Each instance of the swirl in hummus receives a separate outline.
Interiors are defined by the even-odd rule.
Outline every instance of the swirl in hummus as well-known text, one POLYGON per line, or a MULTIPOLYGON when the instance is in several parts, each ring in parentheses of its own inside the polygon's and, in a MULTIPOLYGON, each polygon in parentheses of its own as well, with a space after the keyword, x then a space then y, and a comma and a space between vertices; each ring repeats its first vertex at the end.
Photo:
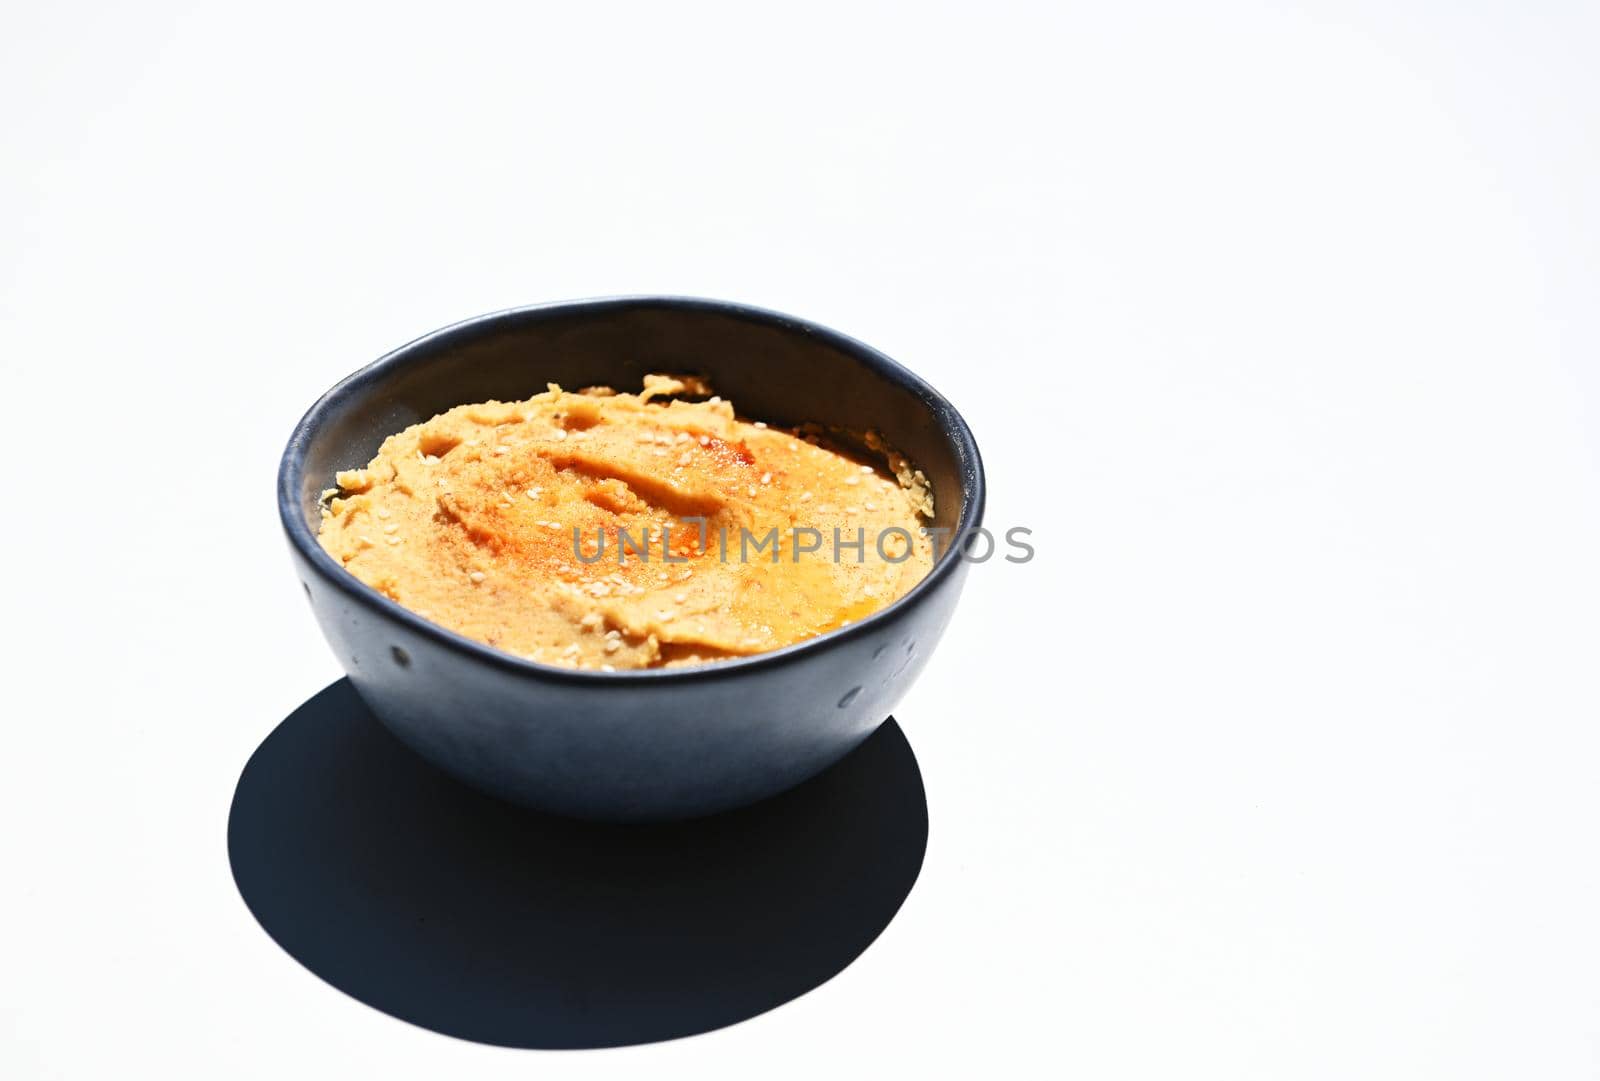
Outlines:
POLYGON ((339 473, 325 500, 319 540, 353 575, 414 612, 470 638, 534 661, 583 669, 612 670, 695 664, 766 651, 809 639, 869 614, 905 594, 933 565, 932 544, 922 525, 933 507, 923 474, 869 434, 866 444, 882 452, 886 465, 869 464, 807 435, 738 419, 731 404, 716 397, 690 402, 710 390, 692 379, 649 375, 637 396, 595 387, 572 393, 555 386, 524 401, 465 404, 391 435, 366 467, 339 473))

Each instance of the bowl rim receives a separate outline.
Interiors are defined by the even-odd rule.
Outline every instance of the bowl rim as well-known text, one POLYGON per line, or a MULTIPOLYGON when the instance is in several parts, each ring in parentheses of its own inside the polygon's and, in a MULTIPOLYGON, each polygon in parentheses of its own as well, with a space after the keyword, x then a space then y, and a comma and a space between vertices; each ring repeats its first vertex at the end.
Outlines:
POLYGON ((802 660, 811 653, 866 635, 913 607, 956 572, 962 561, 962 539, 981 525, 986 499, 985 473, 976 440, 962 415, 927 382, 877 349, 822 324, 766 308, 724 300, 672 294, 624 294, 523 305, 469 317, 424 334, 388 352, 339 381, 316 400, 295 425, 280 461, 276 485, 280 520, 293 548, 320 576, 347 596, 442 646, 503 669, 573 683, 631 682, 671 683, 727 677, 802 660), (424 361, 429 350, 486 325, 522 318, 620 310, 638 307, 713 312, 800 332, 836 347, 879 375, 913 392, 929 409, 942 432, 953 444, 966 498, 950 543, 927 574, 902 596, 868 616, 805 641, 746 656, 683 667, 600 671, 543 664, 482 643, 423 617, 387 597, 352 574, 323 549, 301 513, 300 495, 306 452, 329 413, 397 370, 424 361))

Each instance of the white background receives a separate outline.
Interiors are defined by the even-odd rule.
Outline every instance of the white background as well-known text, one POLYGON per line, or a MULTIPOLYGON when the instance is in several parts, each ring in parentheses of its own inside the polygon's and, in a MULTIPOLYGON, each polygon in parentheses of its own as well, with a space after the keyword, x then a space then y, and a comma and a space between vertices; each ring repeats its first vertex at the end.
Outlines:
POLYGON ((1091 1078, 1580 1078, 1600 1073, 1600 680, 1600 360, 1600 91, 1592 4, 839 5, 325 4, 12 4, 0 48, 0 331, 7 465, 0 1074, 9 1077, 800 1077, 985 1070, 1091 1078), (987 458, 991 525, 1034 528, 1037 560, 979 567, 936 661, 898 712, 923 766, 932 820, 925 870, 901 914, 861 960, 809 996, 730 1029, 665 1045, 559 1055, 476 1047, 408 1026, 334 992, 267 939, 233 889, 223 839, 229 799, 245 759, 281 718, 339 674, 292 579, 273 506, 273 470, 292 422, 334 380, 397 344, 454 319, 519 303, 646 290, 729 297, 810 316, 877 345, 931 380, 969 417, 987 458))

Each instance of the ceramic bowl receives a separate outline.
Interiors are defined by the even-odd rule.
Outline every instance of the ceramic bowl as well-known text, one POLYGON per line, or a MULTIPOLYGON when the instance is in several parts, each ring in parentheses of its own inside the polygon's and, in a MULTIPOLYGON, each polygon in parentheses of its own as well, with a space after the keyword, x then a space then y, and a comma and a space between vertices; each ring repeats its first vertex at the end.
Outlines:
POLYGON ((318 545, 319 497, 337 471, 366 464, 386 436, 462 403, 527 398, 550 383, 637 388, 646 372, 699 372, 745 416, 782 426, 813 422, 847 431, 876 430, 925 471, 935 495, 936 521, 958 538, 979 525, 984 507, 984 474, 973 434, 953 406, 917 376, 861 342, 802 319, 732 303, 673 297, 627 297, 533 306, 470 319, 422 337, 347 377, 314 404, 293 431, 279 469, 278 501, 295 568, 317 620, 360 696, 393 734, 434 765, 483 791, 543 811, 588 819, 634 821, 688 818, 750 804, 796 785, 836 762, 876 730, 925 666, 954 611, 968 568, 952 543, 921 582, 891 605, 844 628, 777 651, 696 667, 605 673, 541 665, 489 647, 420 617, 356 579, 318 545))

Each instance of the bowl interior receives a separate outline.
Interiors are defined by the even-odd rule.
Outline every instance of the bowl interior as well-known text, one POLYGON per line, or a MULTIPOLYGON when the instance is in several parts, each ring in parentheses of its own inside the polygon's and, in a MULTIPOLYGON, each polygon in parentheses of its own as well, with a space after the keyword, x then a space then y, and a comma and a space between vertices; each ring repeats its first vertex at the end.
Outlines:
POLYGON ((955 530, 972 523, 980 484, 976 448, 955 410, 921 380, 868 347, 819 326, 773 313, 713 301, 621 298, 528 308, 474 319, 418 339, 344 381, 314 406, 296 433, 284 481, 296 487, 306 526, 314 533, 319 523, 318 497, 337 471, 367 464, 387 436, 459 404, 495 399, 514 401, 542 391, 550 381, 572 390, 597 383, 637 392, 645 373, 692 372, 709 378, 715 392, 732 401, 742 416, 785 427, 810 422, 857 433, 874 428, 926 473, 935 495, 935 525, 955 530))

